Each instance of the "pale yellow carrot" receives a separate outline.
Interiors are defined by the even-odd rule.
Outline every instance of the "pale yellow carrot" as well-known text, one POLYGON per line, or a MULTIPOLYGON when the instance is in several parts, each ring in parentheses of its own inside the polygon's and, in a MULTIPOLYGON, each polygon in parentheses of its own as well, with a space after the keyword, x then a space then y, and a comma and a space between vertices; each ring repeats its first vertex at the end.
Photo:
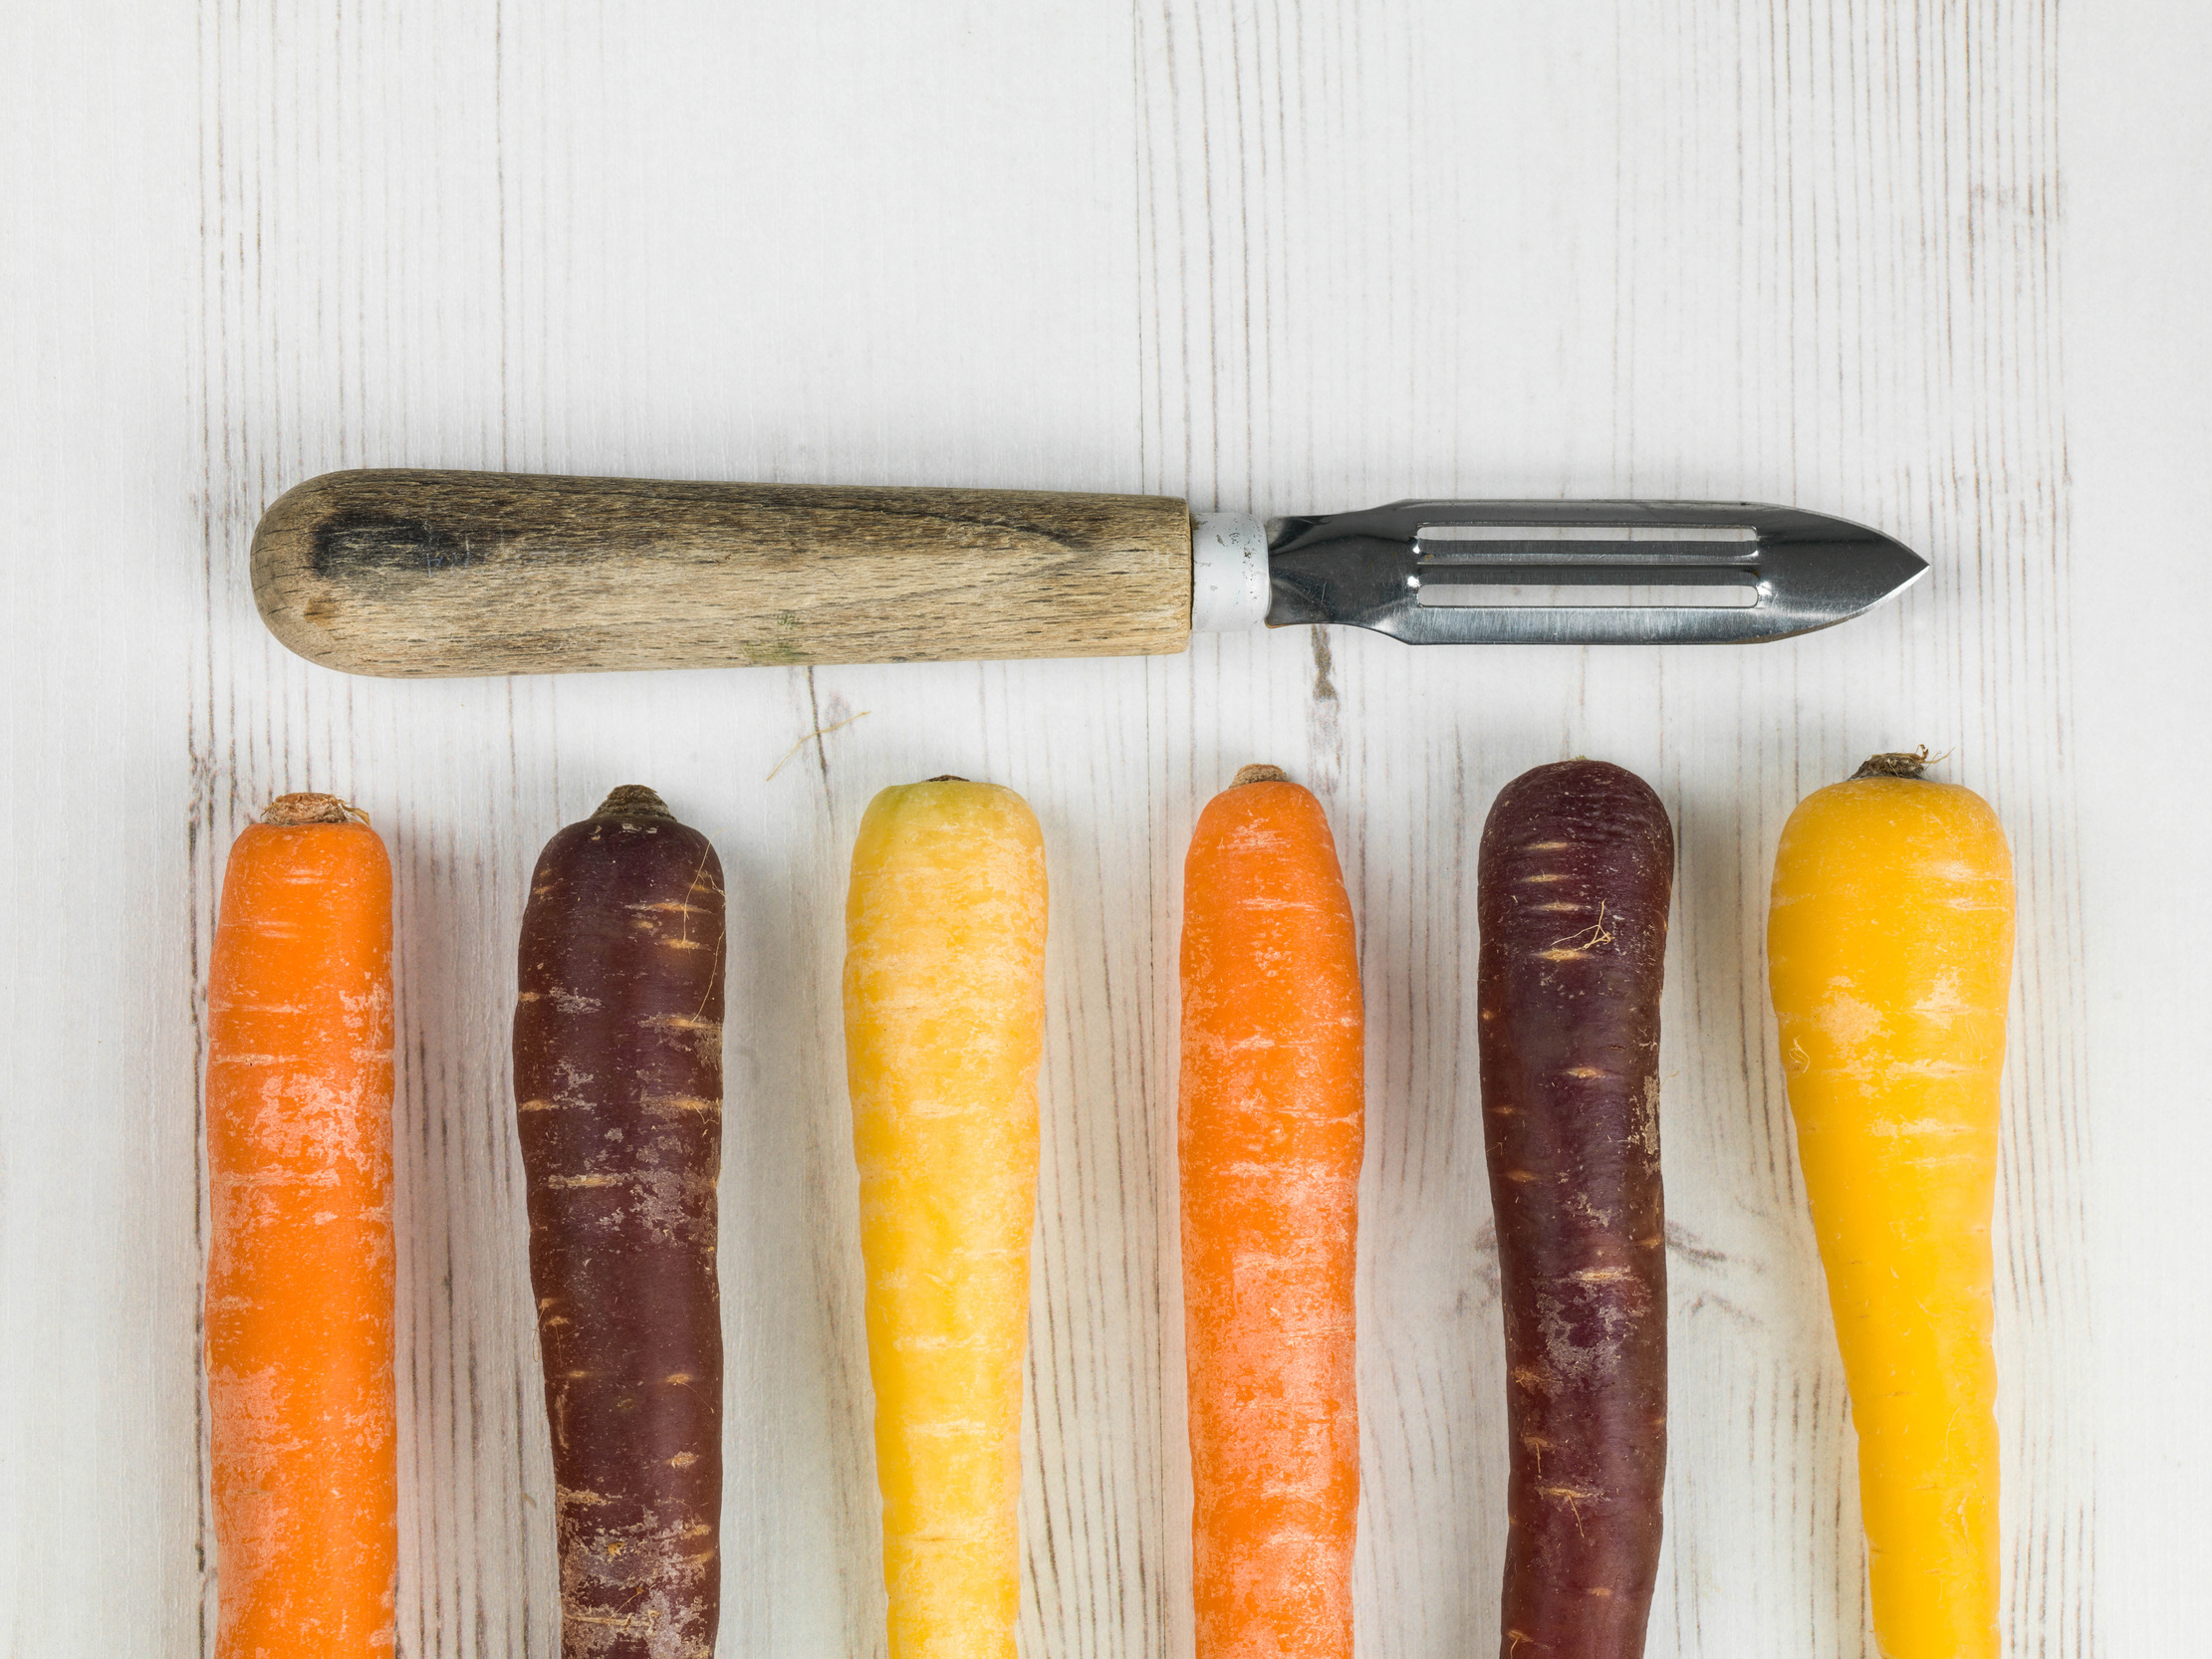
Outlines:
POLYGON ((1019 1588, 1016 1524, 1023 1361, 1039 1140, 1036 1077, 1042 1047, 1046 879, 1041 830, 1026 803, 1005 788, 950 779, 884 790, 867 808, 855 850, 849 901, 845 999, 849 1077, 860 1188, 891 1659, 1012 1659, 1019 1588))

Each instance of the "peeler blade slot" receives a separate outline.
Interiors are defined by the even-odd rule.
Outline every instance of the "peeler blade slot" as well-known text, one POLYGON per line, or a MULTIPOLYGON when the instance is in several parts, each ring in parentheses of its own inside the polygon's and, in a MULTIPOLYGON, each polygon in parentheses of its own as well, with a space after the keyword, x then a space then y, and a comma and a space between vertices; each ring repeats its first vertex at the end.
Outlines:
POLYGON ((1648 582, 1675 582, 1662 571, 1741 571, 1744 580, 1755 580, 1759 565, 1759 546, 1740 552, 1711 542, 1691 542, 1675 549, 1645 549, 1615 542, 1578 542, 1572 554, 1558 542, 1485 542, 1474 549, 1420 545, 1414 552, 1422 571, 1465 571, 1461 582, 1492 582, 1503 579, 1477 575, 1479 570, 1548 567, 1562 571, 1649 571, 1648 582))
POLYGON ((1758 545, 1703 541, 1687 541, 1655 546, 1638 542, 1588 540, 1496 539, 1473 543, 1455 542, 1433 543, 1424 536, 1416 545, 1416 556, 1424 566, 1537 565, 1654 567, 1677 566, 1701 568, 1757 566, 1760 556, 1758 545))
POLYGON ((1565 522, 1560 523, 1498 520, 1494 522, 1434 522, 1422 524, 1415 535, 1423 546, 1436 543, 1544 542, 1622 544, 1747 544, 1759 541, 1759 530, 1755 525, 1736 523, 1678 524, 1625 524, 1614 521, 1565 522))
POLYGON ((1423 583, 1415 601, 1423 607, 1488 607, 1511 608, 1549 607, 1701 608, 1740 609, 1753 607, 1761 601, 1756 586, 1640 586, 1616 584, 1539 585, 1458 585, 1423 583))

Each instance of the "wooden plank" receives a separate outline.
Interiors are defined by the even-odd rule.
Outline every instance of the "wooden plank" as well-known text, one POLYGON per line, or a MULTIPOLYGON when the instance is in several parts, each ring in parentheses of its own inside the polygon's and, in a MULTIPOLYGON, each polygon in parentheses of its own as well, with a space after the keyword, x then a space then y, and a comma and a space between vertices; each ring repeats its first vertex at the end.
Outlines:
POLYGON ((2147 218, 2174 270, 2202 251, 2169 204, 2191 150, 2146 155, 2133 116, 2145 84, 2180 111, 2212 17, 2164 4, 2150 24, 2037 0, 1599 0, 1538 8, 1151 0, 1125 13, 972 0, 900 12, 850 0, 769 11, 623 0, 524 9, 378 0, 333 14, 95 0, 0 18, 0 103, 32 160, 0 203, 0 364, 15 387, 0 462, 27 557, 6 561, 8 1090, 1 1195, 1 1652, 211 1652, 212 1581, 197 1435, 196 995, 227 841, 271 793, 325 788, 360 800, 391 842, 399 883, 402 1654, 418 1659, 556 1651, 549 1489, 505 1062, 514 930, 537 846, 617 783, 647 782, 717 839, 730 878, 732 937, 724 1287, 730 1379, 725 1654, 880 1653, 874 1482, 837 994, 846 850, 873 789, 947 770, 1012 784, 1038 807, 1053 856, 1053 995, 1023 1507, 1026 1652, 1170 1656, 1190 1651, 1173 1174, 1174 961, 1182 846, 1197 808, 1247 760, 1283 764, 1331 809, 1361 924, 1372 1038, 1360 1304, 1365 1496, 1357 1584, 1361 1652, 1447 1656, 1493 1646, 1505 1477, 1499 1321, 1471 1062, 1471 850, 1492 794, 1526 766, 1587 752, 1636 768, 1668 801, 1682 845, 1662 1065, 1674 1290, 1674 1459, 1654 1656, 1868 1658, 1848 1422, 1771 1044, 1759 959, 1767 860, 1788 806, 1870 751, 1927 740, 2013 829, 2024 901, 1999 1237, 2009 1652, 2174 1651, 2202 1619, 2185 1552, 2211 1448, 2185 1398, 2203 1341, 2172 1314, 2196 1293, 2184 1044, 2206 971, 2142 940, 2201 911, 2195 884, 2143 889, 2202 795, 2152 750, 2202 708, 2185 632, 2203 582, 2189 562, 2134 563, 2191 505, 2169 490, 2122 514, 2151 471, 2183 488, 2199 451, 2129 407, 2185 403, 2205 343, 2133 250, 2147 218), (252 612, 244 551, 262 505, 313 472, 372 465, 1188 495, 1200 508, 1325 511, 1415 495, 1660 494, 1786 500, 1879 525, 1936 562, 1921 590, 1846 629, 1760 649, 1417 651, 1352 631, 1201 638, 1180 658, 382 683, 333 677, 284 653, 252 612), (2059 83, 2073 67, 2066 128, 2087 300, 2058 284, 2059 83), (2124 318, 2158 304, 2172 360, 2145 362, 2124 318), (2093 456, 2098 524, 2076 518, 2071 457, 2093 456), (2127 571, 2162 582, 2148 650, 2127 571))
POLYGON ((1926 737, 2014 826, 2027 893, 1999 1272, 2007 1454, 2007 1621, 2019 1651, 2082 1651, 2091 1466, 2078 1328, 2084 1315, 2082 996, 2065 972, 2081 937, 2067 749, 2066 557, 2055 270, 2055 17, 2048 7, 1797 4, 1554 8, 1543 23, 1419 4, 1296 13, 1253 3, 1141 11, 1147 485, 1232 509, 1323 510, 1417 494, 1661 495, 1791 500, 1896 531, 1938 564, 1921 592, 1850 628, 1757 651, 1411 653, 1359 636, 1330 639, 1329 694, 1309 693, 1313 776, 1348 827, 1377 1012, 1361 1379, 1369 1448, 1359 1635, 1373 1651, 1460 1652, 1494 1645, 1503 1507, 1502 1381, 1464 1030, 1469 923, 1458 875, 1490 795, 1524 767, 1580 751, 1626 763, 1658 784, 1683 831, 1665 1054, 1676 1332, 1670 1545, 1655 1652, 1869 1654, 1845 1402, 1798 1184, 1759 969, 1767 856, 1790 804, 1874 750, 1926 737))
POLYGON ((2212 141, 2212 112, 2200 95, 2210 42, 2196 7, 2089 0, 2067 8, 2065 75, 2068 462, 2077 573, 2068 627, 2076 668, 2075 744, 2082 829, 2083 952, 2079 960, 2094 1111, 2088 1151, 2089 1317, 2075 1339, 2089 1353, 2100 1431, 2095 1441, 2095 1600, 2076 1611, 2106 1654, 2188 1652, 2212 1617, 2212 1582, 2200 1569, 2204 1493, 2212 1480, 2212 1436, 2190 1406, 2212 1281, 2199 1172, 2212 1154, 2212 1117, 2190 1037, 2203 1027, 2206 998, 2193 944, 2212 923, 2212 873, 2195 854, 2207 802, 2205 770, 2190 751, 2205 703, 2200 635, 2207 565, 2195 529, 2212 432, 2212 317, 2201 304, 2201 274, 2212 260, 2212 181, 2194 170, 2173 176, 2145 150, 2151 133, 2160 152, 2199 153, 2212 141))
POLYGON ((197 601, 200 520, 186 492, 192 438, 181 426, 179 340, 191 317, 190 293, 174 281, 193 250, 191 129, 190 15, 94 0, 88 6, 9 7, 0 20, 0 149, 10 157, 0 211, 0 483, 12 522, 0 576, 0 1653, 197 1650, 199 1465, 196 1046, 191 905, 184 880, 194 763, 182 739, 179 696, 197 601))

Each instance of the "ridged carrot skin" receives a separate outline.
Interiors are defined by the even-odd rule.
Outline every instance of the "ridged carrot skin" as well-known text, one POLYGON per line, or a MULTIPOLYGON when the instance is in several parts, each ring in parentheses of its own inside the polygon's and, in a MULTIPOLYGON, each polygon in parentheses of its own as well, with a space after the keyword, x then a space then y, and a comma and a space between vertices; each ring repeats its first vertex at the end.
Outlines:
POLYGON ((285 796, 236 839, 227 865, 210 959, 207 1147, 213 1213, 204 1317, 219 1597, 218 1659, 326 1659, 392 1652, 396 1547, 396 1452, 393 1362, 391 877, 380 838, 331 796, 285 796))
POLYGON ((1023 1366, 1028 1317, 1029 1250, 1040 1151, 1036 1075, 1042 1053, 1047 886, 1042 832, 1028 805, 1005 788, 949 779, 883 790, 865 811, 853 857, 844 984, 848 1069, 858 1170, 891 1659, 1012 1659, 1019 1590, 1017 1540, 1023 1366))
POLYGON ((718 1624, 723 1355, 716 1271, 717 1189, 721 1146, 725 908, 721 867, 708 837, 676 821, 652 790, 623 786, 591 819, 558 831, 538 859, 520 940, 514 1071, 531 1232, 530 1251, 552 1443, 565 1659, 711 1659, 718 1624))
POLYGON ((1500 1260, 1508 1373, 1509 1523, 1500 1643, 1502 1659, 1633 1659, 1642 1654, 1660 1547, 1666 1443, 1666 1288, 1659 1148, 1659 1005, 1674 853, 1671 828, 1658 797, 1635 775, 1599 761, 1574 760, 1531 770, 1502 790, 1485 824, 1478 855, 1478 1020, 1484 1126, 1500 1260))
POLYGON ((1971 791, 1918 777, 1919 756, 1880 756, 1860 776, 1811 794, 1790 817, 1777 851, 1768 936, 1770 981, 1810 1206, 1827 1278, 1856 1431, 1874 1633, 1885 1659, 1993 1659, 1999 1651, 1998 1474, 1990 1231, 1998 1157, 1999 1095, 2015 926, 2011 856, 1995 814, 1971 791))
POLYGON ((1363 1011, 1352 917, 1330 829, 1315 797, 1271 768, 1249 768, 1199 816, 1186 860, 1181 951, 1180 1199, 1191 1460, 1196 1650, 1201 1659, 1348 1659, 1352 1652, 1351 1569, 1359 1487, 1353 1302, 1357 1186, 1363 1147, 1363 1011))

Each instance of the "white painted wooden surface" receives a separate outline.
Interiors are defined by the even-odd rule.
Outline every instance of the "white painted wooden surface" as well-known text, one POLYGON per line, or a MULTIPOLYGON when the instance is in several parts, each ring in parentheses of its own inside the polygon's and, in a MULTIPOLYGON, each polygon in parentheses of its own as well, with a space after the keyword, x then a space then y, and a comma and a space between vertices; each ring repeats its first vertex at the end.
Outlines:
POLYGON ((1503 1375, 1472 1068, 1470 847, 1492 793, 1526 766, 1582 751, 1636 768, 1669 800, 1683 846, 1668 999, 1665 1129, 1675 1295, 1669 1537, 1652 1655, 1868 1657, 1845 1409, 1765 1014, 1758 942, 1768 853, 1789 805, 1871 750, 1928 741, 2013 830, 2024 900, 2000 1216, 2007 1632, 2015 1656, 2186 1653, 2205 1628, 2208 1094, 2193 1047, 2208 999, 2201 539, 2212 373, 2203 84, 2212 15, 2189 0, 1144 0, 1130 8, 970 0, 733 8, 700 0, 266 3, 22 0, 0 12, 0 499, 6 500, 0 1159, 0 1652, 30 1657, 208 1651, 213 1600, 197 1371, 199 981, 226 843, 273 792, 330 788, 370 810, 400 873, 402 1656, 555 1652, 547 1474, 504 1062, 514 926, 537 845, 616 782, 650 782, 719 841, 734 899, 725 1286, 731 1392, 723 1653, 775 1657, 881 1651, 858 1261, 835 992, 845 848, 875 787, 949 769, 1022 789, 1052 840, 1054 989, 1024 1515, 1030 1659, 1188 1652, 1172 1153, 1173 949, 1181 848, 1196 807, 1248 759, 1287 765, 1329 804, 1361 921, 1373 1036, 1361 1274, 1361 1652, 1421 1659, 1491 1651, 1502 1535, 1503 1375), (1415 494, 1670 494, 1800 501, 1897 532, 1937 567, 1908 599, 1845 629, 1761 649, 1413 651, 1352 631, 1202 641, 1183 659, 393 684, 341 680, 289 658, 258 626, 244 585, 245 539, 263 501, 309 472, 363 463, 1184 492, 1201 508, 1334 509, 1415 494))

